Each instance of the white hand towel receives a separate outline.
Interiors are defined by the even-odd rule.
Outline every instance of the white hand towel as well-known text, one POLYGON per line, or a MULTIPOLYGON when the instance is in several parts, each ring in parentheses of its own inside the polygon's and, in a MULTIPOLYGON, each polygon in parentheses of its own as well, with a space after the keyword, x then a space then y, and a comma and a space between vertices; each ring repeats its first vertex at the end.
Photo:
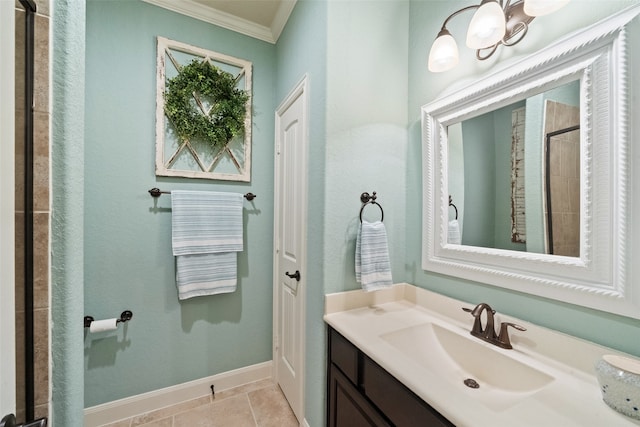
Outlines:
POLYGON ((460 231, 459 224, 458 220, 455 219, 448 222, 448 243, 451 244, 461 244, 461 236, 460 231))
POLYGON ((368 292, 389 287, 392 285, 392 280, 388 249, 386 230, 384 225, 380 220, 373 223, 363 221, 359 228, 356 242, 355 261, 355 267, 356 279, 362 286, 363 290, 368 292))
POLYGON ((173 253, 176 257, 176 283, 180 300, 200 296, 234 292, 237 285, 237 252, 243 251, 243 225, 242 210, 243 198, 242 194, 230 193, 187 191, 172 191, 172 243, 173 253))

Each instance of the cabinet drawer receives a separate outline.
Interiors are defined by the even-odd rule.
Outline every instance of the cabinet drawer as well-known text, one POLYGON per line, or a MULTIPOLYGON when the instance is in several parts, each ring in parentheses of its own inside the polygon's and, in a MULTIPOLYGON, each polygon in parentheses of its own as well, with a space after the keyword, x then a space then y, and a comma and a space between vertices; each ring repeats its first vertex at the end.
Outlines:
POLYGON ((330 329, 330 359, 333 364, 337 366, 352 383, 358 385, 358 349, 345 338, 333 329, 330 329))
POLYGON ((363 362, 362 386, 366 397, 397 427, 413 427, 417 426, 432 427, 456 427, 432 408, 405 386, 372 360, 365 356, 363 362))

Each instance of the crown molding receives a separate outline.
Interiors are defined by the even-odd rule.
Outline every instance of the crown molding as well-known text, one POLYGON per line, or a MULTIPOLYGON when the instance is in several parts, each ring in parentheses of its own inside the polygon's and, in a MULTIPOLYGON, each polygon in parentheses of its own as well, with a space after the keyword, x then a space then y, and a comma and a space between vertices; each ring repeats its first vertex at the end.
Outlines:
POLYGON ((271 32, 274 39, 274 43, 277 41, 283 30, 296 4, 297 0, 282 0, 277 11, 272 23, 271 28, 271 32))
POLYGON ((250 21, 210 7, 205 7, 191 0, 142 0, 148 3, 187 16, 206 22, 264 41, 275 44, 285 25, 293 9, 297 0, 282 0, 273 22, 271 28, 250 21))

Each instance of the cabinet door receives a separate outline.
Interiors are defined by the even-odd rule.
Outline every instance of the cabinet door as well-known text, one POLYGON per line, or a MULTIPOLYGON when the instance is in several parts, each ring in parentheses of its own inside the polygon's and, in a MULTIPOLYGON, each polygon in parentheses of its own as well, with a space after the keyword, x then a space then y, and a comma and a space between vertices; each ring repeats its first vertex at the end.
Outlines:
POLYGON ((346 377, 354 384, 358 384, 358 378, 359 350, 350 342, 336 331, 330 328, 329 347, 330 361, 339 368, 346 377))
POLYGON ((390 374, 368 357, 365 356, 363 362, 363 377, 361 386, 364 390, 365 395, 396 427, 456 427, 390 374))
POLYGON ((329 427, 386 427, 390 426, 371 404, 364 398, 356 388, 340 371, 335 365, 331 364, 330 368, 329 383, 329 410, 327 422, 329 427))

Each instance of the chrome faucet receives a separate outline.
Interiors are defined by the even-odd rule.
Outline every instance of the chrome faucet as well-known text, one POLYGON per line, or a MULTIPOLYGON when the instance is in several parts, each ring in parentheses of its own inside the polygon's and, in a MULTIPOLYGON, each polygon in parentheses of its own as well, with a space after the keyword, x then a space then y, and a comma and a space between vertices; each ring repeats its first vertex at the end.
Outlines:
POLYGON ((473 326, 471 331, 471 335, 475 336, 485 341, 505 349, 513 349, 508 332, 508 327, 512 327, 521 331, 526 331, 525 327, 509 322, 502 322, 500 326, 500 331, 498 335, 496 335, 494 324, 494 316, 496 312, 486 303, 480 303, 474 309, 463 308, 463 310, 470 313, 475 318, 473 326), (482 313, 486 311, 486 322, 483 329, 482 322, 482 313))

